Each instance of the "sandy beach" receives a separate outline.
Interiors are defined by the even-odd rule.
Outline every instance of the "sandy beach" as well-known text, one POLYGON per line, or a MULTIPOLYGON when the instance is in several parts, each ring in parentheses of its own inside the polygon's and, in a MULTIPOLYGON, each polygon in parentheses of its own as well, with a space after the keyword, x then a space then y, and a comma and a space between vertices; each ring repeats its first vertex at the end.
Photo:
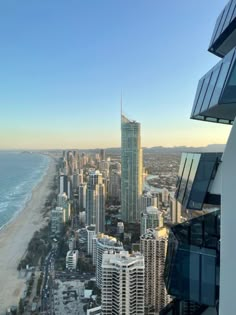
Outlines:
POLYGON ((39 230, 45 223, 45 219, 41 211, 43 207, 50 190, 56 170, 56 165, 54 159, 51 159, 47 173, 43 179, 33 191, 32 196, 26 206, 14 220, 4 229, 0 231, 0 283, 1 287, 0 294, 0 315, 7 313, 5 309, 11 305, 18 305, 18 302, 25 288, 25 279, 20 279, 17 267, 22 257, 26 251, 29 242, 35 231, 39 230))

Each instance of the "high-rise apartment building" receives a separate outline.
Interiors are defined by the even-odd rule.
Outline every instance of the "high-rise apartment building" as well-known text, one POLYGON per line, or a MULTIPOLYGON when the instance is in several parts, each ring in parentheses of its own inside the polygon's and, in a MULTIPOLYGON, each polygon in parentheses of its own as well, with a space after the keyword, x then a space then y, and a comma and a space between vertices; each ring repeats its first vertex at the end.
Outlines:
POLYGON ((122 217, 124 222, 131 223, 135 223, 140 222, 140 206, 142 191, 142 179, 143 163, 141 143, 140 123, 130 120, 123 115, 121 117, 121 164, 122 168, 121 177, 121 203, 122 217))
POLYGON ((116 238, 103 234, 99 234, 96 239, 94 237, 93 240, 93 250, 94 254, 93 255, 93 259, 96 263, 96 281, 98 288, 101 288, 102 284, 102 261, 104 252, 108 251, 111 252, 118 252, 123 251, 123 244, 116 239, 116 238))
POLYGON ((61 207, 56 207, 56 208, 51 210, 51 233, 54 235, 59 235, 61 233, 63 225, 65 221, 65 209, 61 207))
POLYGON ((120 202, 121 192, 121 172, 119 172, 116 170, 112 170, 110 173, 109 180, 108 191, 108 195, 111 200, 118 202, 120 202))
POLYGON ((129 254, 128 252, 124 251, 118 253, 104 253, 102 263, 102 315, 117 315, 122 314, 129 315, 127 314, 144 315, 144 259, 142 255, 138 253, 129 254))
POLYGON ((144 234, 140 238, 141 252, 144 256, 145 272, 145 308, 147 314, 156 314, 160 312, 170 301, 170 297, 167 293, 165 284, 164 279, 164 272, 168 241, 168 230, 163 227, 154 229, 150 229, 144 234))
POLYGON ((181 216, 182 206, 180 202, 178 202, 174 196, 170 196, 170 211, 171 223, 175 224, 180 223, 181 223, 181 216))
POLYGON ((153 206, 150 206, 146 208, 146 210, 141 213, 141 223, 140 225, 141 235, 146 233, 147 229, 159 227, 162 227, 163 225, 163 221, 164 221, 162 212, 158 210, 159 209, 153 206))
POLYGON ((96 228, 96 232, 104 232, 105 220, 105 186, 103 183, 103 179, 102 174, 98 171, 91 171, 89 175, 88 184, 87 182, 86 201, 86 224, 88 225, 95 224, 96 228))
POLYGON ((86 227, 87 237, 87 253, 88 255, 92 255, 93 253, 93 239, 96 235, 96 227, 95 225, 91 225, 86 227))
POLYGON ((78 250, 71 250, 67 252, 66 261, 66 268, 69 270, 76 270, 78 261, 79 254, 78 250))

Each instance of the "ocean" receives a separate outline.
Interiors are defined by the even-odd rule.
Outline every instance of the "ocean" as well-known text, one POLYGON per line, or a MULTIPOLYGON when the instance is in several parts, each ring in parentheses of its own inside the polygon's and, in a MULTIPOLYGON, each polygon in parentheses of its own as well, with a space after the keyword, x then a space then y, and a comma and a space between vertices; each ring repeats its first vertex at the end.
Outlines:
POLYGON ((50 159, 48 156, 34 153, 8 152, 0 151, 0 230, 7 224, 23 209, 27 202, 31 197, 32 191, 42 179, 48 168, 50 159))

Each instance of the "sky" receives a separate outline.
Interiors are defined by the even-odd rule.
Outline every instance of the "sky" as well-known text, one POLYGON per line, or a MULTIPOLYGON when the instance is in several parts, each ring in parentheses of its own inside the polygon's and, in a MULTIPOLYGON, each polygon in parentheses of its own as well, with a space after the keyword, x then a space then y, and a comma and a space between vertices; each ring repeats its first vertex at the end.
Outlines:
POLYGON ((142 146, 201 146, 214 143, 226 143, 231 127, 218 124, 194 121, 189 119, 198 81, 220 59, 207 51, 210 40, 217 17, 227 1, 223 0, 173 0, 169 1, 151 0, 1 0, 0 6, 0 149, 26 149, 83 148, 115 147, 120 146, 120 102, 122 90, 123 107, 124 113, 130 118, 140 122, 142 130, 142 146))

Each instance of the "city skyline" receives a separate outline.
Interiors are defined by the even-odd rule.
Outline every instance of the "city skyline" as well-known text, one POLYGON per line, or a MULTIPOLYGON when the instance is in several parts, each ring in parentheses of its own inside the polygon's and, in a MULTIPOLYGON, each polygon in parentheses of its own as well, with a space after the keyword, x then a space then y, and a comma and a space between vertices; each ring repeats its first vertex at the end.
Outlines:
POLYGON ((131 119, 136 118, 143 126, 142 131, 143 147, 160 146, 201 146, 213 143, 225 143, 231 127, 189 121, 189 108, 193 103, 195 87, 205 68, 210 68, 219 58, 205 52, 211 36, 211 30, 215 22, 215 17, 226 1, 221 0, 216 3, 212 0, 194 3, 184 0, 179 3, 158 3, 153 0, 146 2, 133 0, 114 2, 106 0, 99 4, 93 1, 72 1, 69 7, 67 1, 44 3, 25 0, 23 4, 1 3, 0 8, 0 31, 3 47, 0 53, 2 64, 0 79, 0 99, 2 119, 0 129, 0 149, 47 149, 113 147, 120 147, 119 104, 121 88, 123 92, 124 113, 131 119))

